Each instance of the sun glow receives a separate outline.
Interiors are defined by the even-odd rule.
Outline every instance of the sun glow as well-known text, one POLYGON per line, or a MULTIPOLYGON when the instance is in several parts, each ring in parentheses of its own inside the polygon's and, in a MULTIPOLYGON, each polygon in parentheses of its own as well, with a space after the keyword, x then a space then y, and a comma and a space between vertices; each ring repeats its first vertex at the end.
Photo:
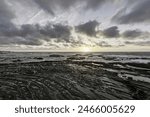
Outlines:
POLYGON ((80 51, 85 52, 91 52, 93 50, 89 47, 82 47, 80 50, 80 51))

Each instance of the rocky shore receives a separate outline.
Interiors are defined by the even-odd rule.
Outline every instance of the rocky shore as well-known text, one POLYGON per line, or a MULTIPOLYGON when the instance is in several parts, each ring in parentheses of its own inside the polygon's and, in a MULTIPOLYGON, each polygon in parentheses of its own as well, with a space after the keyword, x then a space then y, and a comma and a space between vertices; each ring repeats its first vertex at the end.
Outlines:
POLYGON ((21 100, 63 100, 84 100, 82 99, 89 100, 101 100, 105 99, 112 100, 124 100, 141 99, 143 100, 150 99, 150 63, 124 63, 118 62, 108 63, 104 62, 84 61, 73 61, 73 59, 68 59, 61 61, 51 61, 31 62, 23 63, 19 61, 16 61, 12 63, 0 63, 0 99, 21 100))

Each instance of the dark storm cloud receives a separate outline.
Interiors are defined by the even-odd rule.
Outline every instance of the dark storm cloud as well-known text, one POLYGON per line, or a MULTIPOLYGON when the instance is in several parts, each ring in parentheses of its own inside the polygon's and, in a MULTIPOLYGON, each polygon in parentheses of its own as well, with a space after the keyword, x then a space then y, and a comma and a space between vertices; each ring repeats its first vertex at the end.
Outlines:
POLYGON ((144 39, 142 40, 146 39, 150 39, 150 32, 143 31, 138 29, 134 29, 136 30, 127 30, 121 34, 122 37, 126 39, 144 39))
POLYGON ((43 9, 48 12, 54 15, 54 13, 55 9, 59 7, 59 8, 64 9, 68 9, 72 6, 79 1, 81 0, 34 0, 35 2, 36 3, 43 9))
POLYGON ((130 3, 134 2, 132 1, 130 2, 129 0, 128 3, 129 1, 128 6, 125 6, 127 7, 123 9, 118 12, 112 19, 112 21, 114 21, 121 24, 129 24, 143 22, 150 22, 150 0, 139 0, 141 1, 137 0, 137 1, 135 0, 134 3, 135 1, 137 2, 133 7, 133 9, 131 6, 131 10, 130 12, 126 12, 126 10, 130 8, 129 2, 130 3))
MULTIPOLYGON (((106 2, 106 0, 38 0, 34 0, 34 2, 38 4, 39 8, 40 7, 47 12, 53 15, 55 15, 55 10, 58 8, 62 10, 66 10, 72 7, 77 4, 83 4, 81 3, 85 4, 85 8, 88 9, 95 9, 99 7, 100 5, 106 2)), ((108 1, 113 1, 111 0, 107 0, 108 1)))
POLYGON ((108 28, 103 31, 102 32, 102 33, 105 37, 110 38, 119 37, 119 31, 117 26, 113 26, 109 28, 108 28))
POLYGON ((129 38, 133 38, 140 37, 141 36, 143 32, 139 30, 129 30, 125 31, 122 35, 124 36, 122 37, 129 38))
POLYGON ((70 36, 71 32, 70 33, 71 27, 67 26, 68 25, 65 26, 61 24, 57 24, 51 25, 53 24, 49 24, 39 29, 40 33, 40 34, 53 38, 60 38, 66 41, 69 41, 70 36))
POLYGON ((12 38, 5 36, 0 36, 0 45, 36 45, 37 46, 42 44, 40 40, 41 39, 31 37, 29 36, 25 38, 23 37, 17 37, 19 36, 11 37, 12 38))
POLYGON ((55 38, 56 41, 59 42, 69 42, 70 40, 70 32, 71 28, 69 26, 65 26, 60 24, 50 24, 50 23, 45 26, 41 26, 37 24, 35 25, 28 24, 24 25, 23 24, 20 28, 16 28, 16 26, 13 30, 9 30, 1 31, 0 36, 0 44, 16 44, 33 45, 42 45, 42 40, 47 41, 49 41, 55 38))
POLYGON ((15 16, 11 9, 10 10, 8 6, 4 0, 0 0, 0 33, 8 31, 8 32, 12 30, 14 30, 15 26, 14 25, 11 21, 14 17, 15 19, 15 16))
MULTIPOLYGON (((107 1, 111 1, 109 0, 84 0, 87 2, 86 7, 86 8, 91 9, 96 9, 101 5, 107 1)), ((81 1, 83 0, 79 0, 81 1)))
POLYGON ((100 25, 99 24, 98 22, 94 20, 95 21, 90 21, 84 24, 79 25, 75 27, 77 32, 87 34, 85 35, 92 36, 96 36, 97 30, 96 32, 96 28, 100 25))
POLYGON ((4 0, 0 0, 0 23, 2 23, 0 24, 9 22, 16 16, 14 14, 9 8, 4 0))
POLYGON ((53 8, 52 9, 53 5, 53 0, 34 0, 39 6, 40 7, 45 11, 53 15, 54 15, 53 8))

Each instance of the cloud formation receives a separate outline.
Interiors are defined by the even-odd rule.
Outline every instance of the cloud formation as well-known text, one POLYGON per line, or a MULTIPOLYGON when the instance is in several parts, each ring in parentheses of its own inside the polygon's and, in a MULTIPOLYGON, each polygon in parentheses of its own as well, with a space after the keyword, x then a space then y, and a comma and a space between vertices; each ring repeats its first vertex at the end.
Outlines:
POLYGON ((120 38, 124 39, 125 44, 134 44, 141 45, 137 42, 140 42, 142 40, 143 46, 148 40, 146 39, 150 37, 148 32, 144 32, 140 30, 128 30, 122 33, 121 34, 117 26, 113 26, 103 30, 97 30, 101 27, 97 28, 100 24, 96 21, 89 21, 89 22, 73 27, 67 25, 59 24, 55 24, 49 23, 44 26, 37 24, 36 25, 30 24, 21 25, 21 26, 17 28, 18 27, 13 28, 13 30, 5 30, 1 31, 0 36, 0 45, 8 45, 6 46, 13 45, 25 45, 38 46, 42 46, 44 41, 45 42, 51 44, 49 45, 57 46, 57 49, 59 43, 63 44, 65 47, 68 46, 72 47, 84 45, 94 45, 92 44, 103 47, 107 47, 120 46, 119 43, 120 38), (89 38, 89 40, 84 38, 84 35, 87 35, 87 38, 89 38), (100 36, 103 36, 103 40, 100 39, 100 36), (112 41, 108 38, 113 38, 114 40, 112 41), (75 28, 75 31, 76 32, 72 32, 74 28, 75 28), (75 33, 76 37, 72 36, 75 33), (91 38, 93 38, 91 43, 91 38), (130 39, 131 40, 126 40, 126 39, 130 39), (53 42, 55 43, 50 43, 53 42))
POLYGON ((15 19, 15 16, 11 9, 10 10, 8 6, 4 0, 1 0, 0 3, 0 34, 4 32, 14 30, 15 26, 14 25, 11 21, 14 17, 15 19))
POLYGON ((113 26, 109 28, 108 28, 103 31, 102 32, 103 35, 108 38, 112 38, 119 37, 119 30, 117 26, 113 26))
POLYGON ((34 2, 36 2, 39 6, 41 8, 45 11, 51 14, 51 15, 55 15, 55 11, 57 7, 58 9, 58 7, 62 9, 68 9, 77 2, 80 0, 34 0, 34 2))
POLYGON ((42 43, 39 38, 38 36, 38 38, 34 38, 31 36, 29 36, 25 38, 19 36, 11 37, 12 38, 5 36, 0 36, 0 45, 8 45, 6 46, 15 45, 27 45, 38 46, 42 45, 42 43))
POLYGON ((129 4, 131 1, 132 4, 133 0, 130 1, 129 0, 128 3, 126 7, 120 10, 117 14, 113 16, 112 21, 116 22, 120 24, 126 24, 139 23, 146 22, 150 22, 150 0, 139 0, 135 2, 137 3, 133 6, 130 6, 129 4), (130 10, 130 11, 127 10, 131 9, 130 10))
POLYGON ((83 33, 89 36, 96 36, 97 32, 96 29, 99 25, 99 24, 95 19, 94 21, 90 21, 86 23, 78 25, 77 27, 76 25, 76 31, 80 33, 83 33))
POLYGON ((1 0, 0 3, 0 22, 1 24, 4 23, 10 22, 15 16, 13 12, 13 10, 12 12, 10 8, 9 10, 9 8, 5 1, 3 0, 1 0))
MULTIPOLYGON (((0 3, 0 46, 5 46, 7 47, 15 45, 20 46, 45 46, 43 47, 55 46, 58 48, 69 46, 67 47, 77 47, 85 45, 86 46, 94 46, 109 47, 131 44, 142 46, 149 45, 150 33, 148 32, 136 29, 129 30, 130 28, 121 33, 122 27, 117 26, 113 26, 106 29, 102 30, 101 26, 105 28, 105 26, 113 25, 115 24, 107 24, 107 21, 105 23, 105 18, 107 19, 109 13, 98 13, 102 11, 91 12, 97 9, 101 10, 105 10, 112 11, 107 6, 111 6, 111 4, 106 4, 104 3, 116 0, 30 0, 13 0, 13 1, 5 0, 1 0, 0 3), (74 24, 73 22, 68 24, 63 22, 61 18, 67 17, 68 13, 73 13, 69 17, 66 22, 73 16, 74 20, 78 19, 78 23, 74 24), (76 8, 79 4, 81 11, 81 8, 85 12, 85 16, 79 17, 78 13, 76 14, 72 8, 76 8), (25 24, 26 21, 21 21, 24 23, 17 23, 17 17, 21 17, 22 20, 25 17, 29 18, 34 18, 29 24, 25 24), (18 10, 17 14, 12 8, 14 1, 16 6, 19 6, 14 10, 18 10), (105 5, 106 8, 99 9, 100 5, 105 5), (56 15, 58 9, 59 9, 63 13, 56 15), (27 9, 29 11, 25 14, 22 14, 22 12, 27 9), (46 18, 52 18, 52 20, 50 19, 41 23, 46 18), (23 7, 23 11, 20 12, 18 9, 23 7), (99 20, 102 18, 99 18, 104 16, 104 20, 99 20), (29 13, 32 8, 32 14, 29 13), (100 26, 99 22, 103 22, 100 26), (65 12, 70 9, 72 9, 68 12, 65 12), (94 14, 89 15, 88 13, 92 13, 94 14), (40 19, 40 21, 34 21, 40 19), (81 24, 80 22, 86 22, 81 24)), ((126 8, 122 8, 113 18, 112 20, 118 23, 123 24, 128 24, 148 22, 150 21, 150 0, 128 0, 127 6, 122 6, 126 8), (125 9, 128 7, 130 9, 125 9)))
POLYGON ((138 40, 134 41, 125 41, 125 44, 132 45, 145 46, 150 46, 150 41, 148 40, 138 40))
MULTIPOLYGON (((55 15, 55 11, 56 9, 67 10, 71 8, 71 7, 75 7, 75 5, 79 5, 83 4, 83 6, 81 7, 88 9, 94 9, 94 10, 96 9, 101 5, 107 1, 108 3, 108 0, 37 0, 33 0, 36 4, 37 2, 37 5, 45 11, 51 14, 51 15, 55 15)), ((111 0, 109 0, 109 1, 113 1, 111 0)))
POLYGON ((133 38, 140 37, 142 35, 142 31, 138 30, 129 30, 125 31, 122 35, 124 36, 122 37, 129 38, 133 38))
POLYGON ((54 40, 58 42, 68 42, 70 38, 70 27, 68 26, 63 25, 59 24, 52 24, 51 25, 50 23, 44 26, 37 25, 39 24, 33 25, 29 24, 23 25, 19 28, 13 28, 13 30, 5 30, 1 31, 0 36, 0 44, 15 44, 32 45, 42 45, 42 41, 47 41, 54 40))

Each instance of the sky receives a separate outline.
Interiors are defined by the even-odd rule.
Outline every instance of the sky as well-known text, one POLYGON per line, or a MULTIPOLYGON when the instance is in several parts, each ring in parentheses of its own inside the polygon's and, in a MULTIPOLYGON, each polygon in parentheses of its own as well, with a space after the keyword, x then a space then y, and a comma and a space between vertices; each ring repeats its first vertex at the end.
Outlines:
POLYGON ((92 51, 96 52, 107 51, 150 51, 150 0, 0 0, 0 50, 3 51, 57 51, 65 52, 78 51, 80 52, 85 51, 92 51))

